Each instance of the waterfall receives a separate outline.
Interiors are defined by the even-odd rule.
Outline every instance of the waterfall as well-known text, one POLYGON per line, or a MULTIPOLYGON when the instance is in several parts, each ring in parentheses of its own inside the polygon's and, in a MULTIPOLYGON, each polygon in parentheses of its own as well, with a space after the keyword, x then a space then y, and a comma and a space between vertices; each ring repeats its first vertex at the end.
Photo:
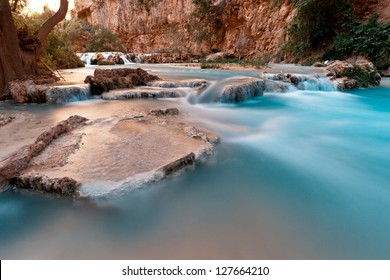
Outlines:
POLYGON ((102 54, 105 59, 107 59, 116 55, 120 55, 118 56, 123 60, 125 65, 133 64, 132 62, 127 59, 126 55, 121 52, 90 52, 86 53, 77 53, 77 56, 87 65, 91 65, 91 59, 98 54, 102 54))

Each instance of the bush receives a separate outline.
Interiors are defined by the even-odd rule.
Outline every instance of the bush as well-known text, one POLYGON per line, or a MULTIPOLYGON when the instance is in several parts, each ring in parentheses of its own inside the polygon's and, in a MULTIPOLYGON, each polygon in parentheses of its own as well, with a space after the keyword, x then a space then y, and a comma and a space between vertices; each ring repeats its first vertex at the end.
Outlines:
POLYGON ((377 22, 378 16, 374 14, 368 21, 359 25, 357 22, 350 22, 347 31, 338 33, 335 39, 333 47, 324 55, 324 59, 330 60, 335 59, 342 59, 354 55, 363 55, 374 63, 375 66, 381 69, 385 69, 390 63, 390 23, 381 23, 377 22))
POLYGON ((351 68, 345 68, 345 70, 337 77, 346 77, 354 79, 358 82, 358 87, 378 86, 380 82, 380 79, 378 82, 377 76, 377 72, 371 72, 370 69, 365 69, 360 66, 355 65, 351 68))

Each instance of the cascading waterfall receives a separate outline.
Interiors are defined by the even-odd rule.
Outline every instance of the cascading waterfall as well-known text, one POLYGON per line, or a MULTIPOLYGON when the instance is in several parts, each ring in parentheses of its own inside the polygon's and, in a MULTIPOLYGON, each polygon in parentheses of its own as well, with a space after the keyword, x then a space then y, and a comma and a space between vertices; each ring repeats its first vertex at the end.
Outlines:
POLYGON ((132 62, 127 59, 126 55, 120 52, 89 52, 87 53, 77 53, 77 55, 80 59, 80 60, 84 61, 86 65, 91 65, 91 58, 93 58, 98 53, 103 55, 105 59, 112 57, 116 55, 119 55, 120 58, 123 59, 125 65, 128 65, 133 64, 132 62))

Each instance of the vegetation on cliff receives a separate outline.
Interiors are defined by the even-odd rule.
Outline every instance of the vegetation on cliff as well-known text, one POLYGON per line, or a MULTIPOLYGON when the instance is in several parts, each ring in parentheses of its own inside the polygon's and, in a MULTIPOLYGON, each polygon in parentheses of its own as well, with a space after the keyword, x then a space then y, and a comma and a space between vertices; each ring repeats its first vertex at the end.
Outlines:
MULTIPOLYGON (((323 58, 326 59, 342 59, 352 55, 363 55, 370 59, 378 66, 389 61, 390 47, 390 23, 378 23, 377 16, 373 16, 367 21, 359 21, 360 14, 365 12, 372 1, 366 0, 362 1, 352 0, 330 0, 326 1, 316 0, 288 0, 289 4, 293 6, 296 10, 295 16, 289 27, 288 32, 289 38, 286 44, 282 49, 282 53, 292 55, 296 60, 301 60, 319 53, 323 53, 323 50, 330 49, 323 58), (361 7, 358 13, 356 6, 361 7)), ((284 2, 284 0, 274 0, 274 5, 277 6, 284 2)))

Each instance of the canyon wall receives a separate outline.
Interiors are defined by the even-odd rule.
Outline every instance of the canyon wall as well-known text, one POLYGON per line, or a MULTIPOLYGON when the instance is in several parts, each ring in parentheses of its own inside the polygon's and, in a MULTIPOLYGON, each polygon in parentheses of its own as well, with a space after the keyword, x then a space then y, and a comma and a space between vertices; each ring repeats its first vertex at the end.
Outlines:
MULTIPOLYGON (((289 5, 283 4, 273 8, 271 0, 220 0, 215 3, 223 23, 217 34, 209 42, 195 43, 189 31, 190 15, 195 8, 191 0, 75 0, 75 9, 72 15, 86 19, 90 23, 103 25, 118 34, 121 40, 130 52, 152 52, 177 51, 197 54, 203 51, 208 53, 211 49, 246 55, 261 54, 259 55, 274 54, 287 39, 286 30, 294 15, 294 11, 289 5)), ((381 21, 390 21, 390 0, 358 1, 355 10, 362 18, 367 18, 374 12, 378 13, 381 21)))
POLYGON ((216 5, 223 21, 218 35, 209 43, 196 44, 192 39, 189 30, 189 23, 190 15, 194 8, 191 0, 111 0, 107 1, 89 0, 75 0, 75 7, 74 16, 87 19, 90 24, 101 24, 117 33, 129 51, 140 52, 170 51, 175 50, 187 53, 198 53, 212 49, 247 54, 266 54, 276 52, 281 44, 286 40, 286 28, 293 16, 293 11, 288 5, 284 4, 276 8, 271 7, 272 0, 219 0, 216 5), (243 47, 238 45, 239 38, 244 42, 243 47))

